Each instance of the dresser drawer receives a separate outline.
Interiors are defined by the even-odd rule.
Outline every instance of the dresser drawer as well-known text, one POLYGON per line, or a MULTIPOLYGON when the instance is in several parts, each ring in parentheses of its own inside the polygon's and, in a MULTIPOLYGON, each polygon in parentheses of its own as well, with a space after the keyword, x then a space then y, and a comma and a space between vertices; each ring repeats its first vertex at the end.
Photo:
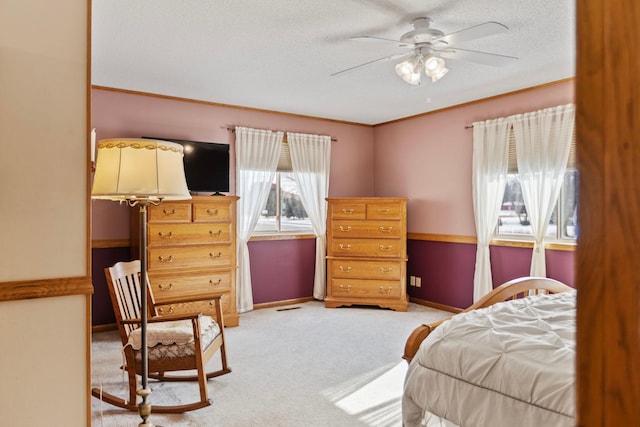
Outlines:
POLYGON ((403 218, 403 213, 401 204, 396 203, 368 203, 367 206, 367 219, 392 219, 399 220, 403 218))
POLYGON ((170 270, 184 268, 198 268, 231 266, 233 257, 230 245, 223 245, 195 246, 175 247, 162 247, 150 248, 148 252, 148 261, 149 271, 155 271, 170 270))
POLYGON ((152 223, 148 225, 148 246, 155 246, 182 245, 221 243, 230 243, 231 233, 231 223, 192 223, 188 224, 176 223, 152 223))
POLYGON ((331 277, 340 278, 357 278, 372 279, 395 280, 400 280, 404 271, 404 262, 391 260, 387 261, 370 261, 347 259, 328 259, 328 272, 331 277))
POLYGON ((191 222, 191 204, 185 203, 180 203, 164 202, 158 206, 150 205, 148 207, 148 222, 191 222))
POLYGON ((230 206, 218 203, 198 202, 193 202, 193 222, 207 222, 230 221, 232 212, 230 210, 230 206))
POLYGON ((366 219, 366 204, 362 203, 332 203, 331 206, 331 210, 329 213, 329 218, 340 219, 366 219))
POLYGON ((382 238, 400 238, 402 234, 402 225, 401 221, 360 221, 338 220, 333 220, 331 224, 331 230, 334 238, 340 238, 359 237, 382 238))
POLYGON ((401 297, 400 281, 384 280, 348 279, 333 278, 330 282, 330 293, 332 297, 339 298, 360 298, 364 297, 375 298, 380 298, 384 299, 389 298, 397 299, 401 297))
MULTIPOLYGON (((189 314, 200 313, 214 317, 215 315, 215 305, 214 301, 194 301, 190 302, 169 304, 164 304, 156 305, 156 310, 158 315, 179 314, 189 314)), ((224 313, 229 312, 229 305, 230 303, 229 294, 222 295, 221 302, 224 313)))
POLYGON ((329 249, 330 251, 329 255, 363 257, 400 257, 404 252, 402 246, 403 241, 396 239, 336 239, 331 240, 329 249))
POLYGON ((159 304, 178 299, 189 298, 196 299, 202 295, 211 292, 229 291, 231 288, 231 272, 227 271, 202 274, 198 274, 190 273, 184 276, 178 275, 159 275, 149 274, 149 278, 153 295, 156 303, 159 304))

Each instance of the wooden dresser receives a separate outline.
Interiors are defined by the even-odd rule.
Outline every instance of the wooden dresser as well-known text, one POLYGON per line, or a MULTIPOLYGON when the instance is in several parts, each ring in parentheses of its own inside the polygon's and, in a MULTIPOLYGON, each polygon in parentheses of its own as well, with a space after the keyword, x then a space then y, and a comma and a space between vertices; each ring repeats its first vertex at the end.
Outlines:
MULTIPOLYGON (((235 283, 237 263, 236 258, 236 203, 239 197, 231 196, 194 196, 191 200, 179 201, 168 201, 156 206, 149 206, 147 217, 147 234, 148 272, 153 296, 158 314, 201 312, 207 314, 215 314, 213 303, 202 299, 207 292, 225 292, 222 301, 225 326, 238 326, 239 316, 236 309, 236 288, 235 283)), ((139 232, 132 232, 132 236, 138 236, 139 232)), ((137 225, 132 222, 132 227, 137 229, 137 225)))
POLYGON ((406 208, 407 198, 372 197, 374 198, 328 198, 327 231, 327 296, 325 300, 326 307, 333 308, 346 305, 375 305, 400 311, 407 311, 406 276, 407 251, 406 246, 406 208))

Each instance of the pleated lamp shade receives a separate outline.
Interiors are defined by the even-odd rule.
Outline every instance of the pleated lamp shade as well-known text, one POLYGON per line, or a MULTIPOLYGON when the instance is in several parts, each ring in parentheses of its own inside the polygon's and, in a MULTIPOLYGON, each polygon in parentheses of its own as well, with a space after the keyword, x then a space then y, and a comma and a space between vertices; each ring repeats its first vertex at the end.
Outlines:
POLYGON ((185 179, 183 160, 183 147, 178 144, 165 141, 146 139, 121 138, 102 140, 98 142, 96 167, 91 195, 92 199, 104 199, 120 201, 137 201, 182 200, 191 198, 185 179))

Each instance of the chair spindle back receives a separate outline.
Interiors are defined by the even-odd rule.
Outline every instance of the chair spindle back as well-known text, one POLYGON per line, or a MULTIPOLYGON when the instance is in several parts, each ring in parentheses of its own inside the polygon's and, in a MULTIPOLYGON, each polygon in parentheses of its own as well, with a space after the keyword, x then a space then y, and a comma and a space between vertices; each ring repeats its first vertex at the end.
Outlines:
POLYGON ((136 324, 126 324, 122 322, 123 320, 140 319, 141 312, 140 261, 136 260, 128 262, 120 262, 111 267, 105 268, 109 290, 113 306, 119 309, 114 313, 120 330, 128 337, 129 333, 138 327, 136 324))

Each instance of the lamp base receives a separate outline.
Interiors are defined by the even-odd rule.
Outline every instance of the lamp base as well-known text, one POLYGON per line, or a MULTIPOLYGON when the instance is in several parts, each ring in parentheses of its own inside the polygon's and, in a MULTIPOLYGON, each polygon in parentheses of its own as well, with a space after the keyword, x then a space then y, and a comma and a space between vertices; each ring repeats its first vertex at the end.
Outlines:
POLYGON ((139 405, 139 414, 143 421, 139 425, 139 427, 155 427, 151 422, 147 420, 151 413, 151 404, 147 402, 147 397, 151 394, 152 390, 149 388, 142 388, 137 391, 137 394, 142 397, 142 401, 139 405))

